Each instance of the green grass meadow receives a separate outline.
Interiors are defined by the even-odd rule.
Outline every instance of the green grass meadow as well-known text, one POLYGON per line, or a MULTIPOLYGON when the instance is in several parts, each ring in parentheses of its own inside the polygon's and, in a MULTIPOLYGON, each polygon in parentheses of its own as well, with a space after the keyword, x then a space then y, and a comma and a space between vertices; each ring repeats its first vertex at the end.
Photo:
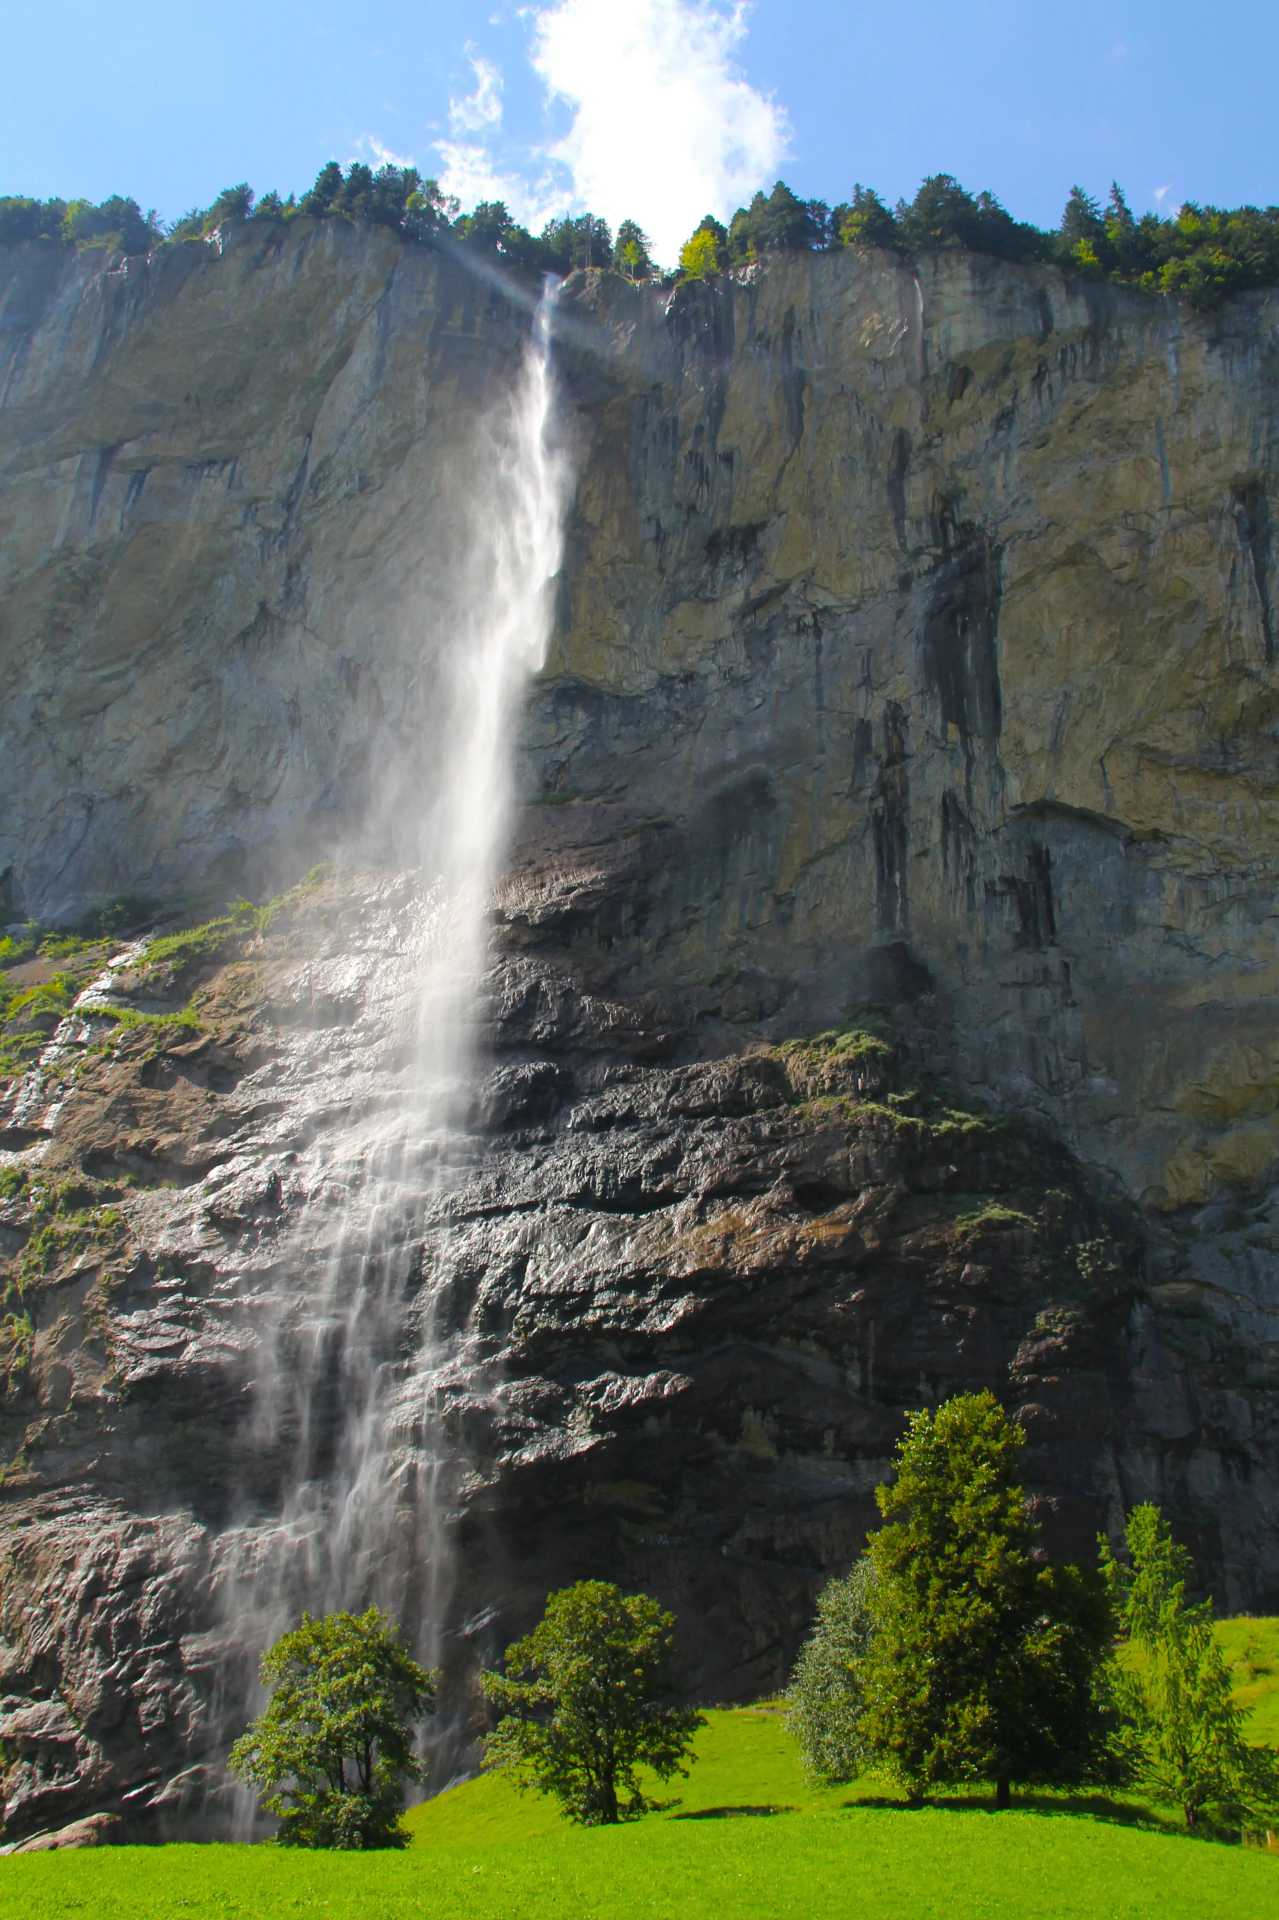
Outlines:
POLYGON ((1279 1855, 1186 1838, 1137 1805, 1030 1796, 1000 1815, 980 1796, 909 1811, 872 1783, 822 1791, 806 1786, 794 1744, 775 1708, 714 1712, 698 1740, 698 1759, 687 1779, 670 1782, 665 1810, 620 1828, 582 1830, 563 1822, 550 1803, 493 1776, 468 1782, 411 1811, 412 1846, 402 1854, 295 1854, 269 1846, 192 1845, 37 1854, 0 1859, 0 1920, 153 1920, 310 1915, 316 1920, 463 1920, 791 1920, 1145 1920, 1279 1920, 1279 1855))

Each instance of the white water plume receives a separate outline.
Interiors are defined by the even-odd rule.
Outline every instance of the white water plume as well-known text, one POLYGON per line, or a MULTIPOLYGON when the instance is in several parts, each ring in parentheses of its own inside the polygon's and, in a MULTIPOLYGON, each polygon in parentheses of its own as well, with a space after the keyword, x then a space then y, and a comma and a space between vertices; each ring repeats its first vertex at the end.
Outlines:
MULTIPOLYGON (((465 1130, 477 1076, 477 988, 487 960, 487 919, 510 823, 513 726, 523 686, 545 658, 562 547, 568 463, 554 441, 555 384, 550 347, 554 291, 547 287, 513 387, 480 421, 460 581, 422 636, 434 678, 429 744, 413 781, 421 886, 387 883, 400 945, 379 964, 385 993, 409 1015, 408 1057, 390 1113, 381 1088, 372 1119, 333 1115, 323 1165, 312 1174, 310 1210, 338 1209, 322 1273, 293 1276, 260 1340, 253 1420, 260 1457, 282 1459, 283 1499, 275 1515, 249 1514, 219 1544, 217 1578, 231 1641, 247 1656, 310 1613, 377 1602, 405 1621, 419 1656, 436 1665, 449 1579, 446 1519, 451 1455, 441 1416, 441 1389, 460 1338, 439 1316, 450 1282, 446 1192, 470 1152, 465 1130)), ((390 782, 400 808, 408 787, 390 782)))

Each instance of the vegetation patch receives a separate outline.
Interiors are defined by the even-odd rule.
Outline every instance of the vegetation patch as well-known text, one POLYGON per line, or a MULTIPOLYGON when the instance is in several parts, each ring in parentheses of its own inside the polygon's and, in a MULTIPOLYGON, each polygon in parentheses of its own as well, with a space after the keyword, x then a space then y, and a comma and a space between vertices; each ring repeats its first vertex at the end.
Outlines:
POLYGON ((962 1237, 971 1237, 984 1231, 1012 1228, 1027 1228, 1033 1231, 1037 1223, 1030 1214, 990 1199, 977 1210, 960 1213, 955 1220, 956 1231, 962 1237))
POLYGON ((883 1123, 922 1142, 927 1137, 956 1143, 994 1134, 1008 1124, 1003 1115, 978 1114, 955 1105, 953 1092, 938 1080, 917 1068, 900 1050, 890 1021, 872 1014, 855 1024, 786 1042, 771 1051, 787 1072, 795 1105, 809 1118, 820 1123, 883 1123))
POLYGON ((32 1231, 10 1281, 5 1303, 25 1312, 27 1291, 68 1263, 90 1256, 104 1257, 117 1249, 127 1236, 124 1220, 116 1204, 124 1190, 119 1184, 102 1183, 83 1175, 61 1180, 38 1174, 29 1184, 32 1213, 32 1231))
POLYGON ((501 201, 481 203, 469 211, 413 166, 329 162, 301 195, 255 194, 246 181, 225 188, 207 208, 194 208, 166 229, 152 211, 144 214, 134 199, 117 195, 102 201, 0 197, 0 246, 27 241, 146 254, 167 243, 213 238, 228 222, 251 222, 268 235, 298 218, 387 228, 405 241, 479 253, 518 273, 530 276, 593 268, 634 281, 703 282, 779 254, 879 247, 909 258, 936 249, 965 250, 1010 261, 1055 263, 1086 279, 1105 280, 1208 308, 1249 289, 1279 284, 1279 207, 1220 208, 1187 200, 1173 217, 1134 215, 1117 183, 1104 207, 1076 186, 1070 190, 1058 229, 1047 230, 1014 219, 988 190, 972 194, 946 172, 925 177, 913 199, 889 207, 873 189, 856 183, 848 200, 801 199, 781 180, 737 209, 727 225, 707 214, 681 248, 678 271, 664 273, 637 222, 623 219, 614 235, 607 221, 588 212, 550 220, 537 235, 520 224, 501 201))

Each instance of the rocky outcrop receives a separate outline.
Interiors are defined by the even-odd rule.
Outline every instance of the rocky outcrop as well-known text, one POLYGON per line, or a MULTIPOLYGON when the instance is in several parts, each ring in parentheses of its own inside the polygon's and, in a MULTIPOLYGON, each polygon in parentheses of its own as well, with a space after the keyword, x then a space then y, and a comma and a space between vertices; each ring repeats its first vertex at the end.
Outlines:
MULTIPOLYGON (((1055 1547, 1080 1554, 1138 1498, 1162 1499, 1228 1607, 1276 1605, 1275 985, 1270 816, 1276 297, 1255 296, 1206 319, 1123 292, 952 252, 922 259, 796 255, 673 296, 583 274, 561 296, 560 368, 578 474, 557 635, 522 728, 520 828, 495 906, 485 1074, 462 1165, 405 1185, 374 1236, 412 1348, 428 1314, 437 1356, 413 1445, 447 1459, 429 1493, 452 1596, 443 1659, 461 1723, 476 1660, 527 1623, 550 1585, 590 1572, 645 1585, 677 1609, 688 1688, 702 1698, 748 1697, 784 1675, 821 1580, 856 1551, 906 1407, 991 1384, 1026 1424, 1031 1487, 1055 1547)), ((362 1168, 406 1098, 419 896, 401 834, 430 712, 430 638, 456 595, 474 436, 528 325, 521 306, 453 261, 329 222, 113 266, 31 248, 3 257, 6 394, 0 412, 5 883, 13 909, 53 915, 132 893, 137 930, 180 926, 191 893, 265 892, 335 852, 345 865, 200 945, 105 947, 58 965, 79 1002, 6 1096, 2 1234, 9 1279, 1 1624, 9 1834, 116 1810, 137 1835, 229 1819, 222 1754, 243 1716, 253 1621, 231 1624, 238 1569, 272 1538, 301 1445, 328 1471, 341 1352, 268 1432, 258 1415, 262 1377, 305 1344, 361 1259, 362 1168)), ((404 1587, 409 1618, 434 1605, 421 1567, 404 1587)))

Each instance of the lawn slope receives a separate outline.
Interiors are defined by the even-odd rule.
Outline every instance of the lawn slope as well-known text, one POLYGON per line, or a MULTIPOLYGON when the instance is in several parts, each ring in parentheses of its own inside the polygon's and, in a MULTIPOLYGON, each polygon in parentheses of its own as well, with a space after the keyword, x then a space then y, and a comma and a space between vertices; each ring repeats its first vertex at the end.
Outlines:
POLYGON ((0 1920, 261 1920, 304 1915, 315 1920, 687 1920, 982 1920, 1279 1920, 1279 1858, 1193 1840, 1137 1822, 1139 1809, 1118 1807, 1110 1818, 1043 1797, 997 1815, 978 1797, 915 1812, 875 1801, 873 1787, 814 1791, 804 1783, 794 1744, 775 1710, 750 1709, 710 1715, 691 1776, 664 1790, 677 1803, 639 1823, 612 1829, 573 1829, 537 1796, 521 1796, 501 1777, 462 1784, 408 1815, 414 1843, 404 1854, 328 1855, 236 1846, 129 1848, 0 1858, 0 1920))
POLYGON ((1226 1664, 1232 1670, 1233 1696, 1239 1707, 1247 1712, 1246 1736, 1255 1744, 1279 1747, 1279 1618, 1241 1616, 1217 1622, 1216 1633, 1226 1664))

